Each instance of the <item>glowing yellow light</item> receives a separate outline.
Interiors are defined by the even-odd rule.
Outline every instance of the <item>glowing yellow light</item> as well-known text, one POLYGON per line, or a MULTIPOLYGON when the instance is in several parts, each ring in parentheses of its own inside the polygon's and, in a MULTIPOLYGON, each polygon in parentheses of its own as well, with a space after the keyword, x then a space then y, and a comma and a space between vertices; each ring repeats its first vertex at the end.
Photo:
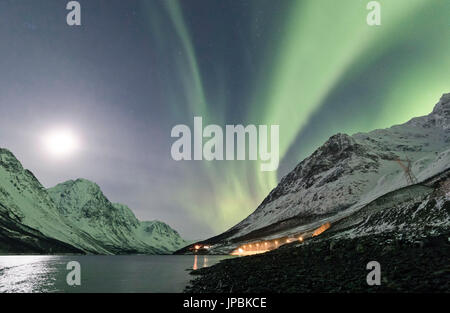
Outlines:
POLYGON ((314 237, 319 235, 331 227, 331 224, 332 223, 328 222, 324 224, 315 230, 312 236, 314 237))

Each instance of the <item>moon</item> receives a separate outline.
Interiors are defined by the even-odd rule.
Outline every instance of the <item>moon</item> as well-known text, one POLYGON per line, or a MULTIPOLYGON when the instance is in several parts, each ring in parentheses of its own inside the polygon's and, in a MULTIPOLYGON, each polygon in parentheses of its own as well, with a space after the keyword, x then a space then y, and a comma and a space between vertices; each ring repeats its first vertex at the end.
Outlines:
POLYGON ((56 128, 48 131, 44 134, 43 138, 43 142, 46 152, 50 154, 53 158, 66 158, 75 154, 79 150, 80 146, 80 142, 79 138, 73 130, 69 128, 56 128))

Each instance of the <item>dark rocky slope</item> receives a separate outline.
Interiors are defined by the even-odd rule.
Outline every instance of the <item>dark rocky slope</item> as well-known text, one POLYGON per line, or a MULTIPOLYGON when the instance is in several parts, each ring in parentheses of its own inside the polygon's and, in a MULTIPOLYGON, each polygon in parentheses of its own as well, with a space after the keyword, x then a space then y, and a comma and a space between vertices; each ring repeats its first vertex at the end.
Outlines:
POLYGON ((212 267, 200 269, 192 273, 198 277, 186 288, 186 292, 203 293, 264 293, 281 293, 348 292, 450 292, 450 244, 449 240, 450 232, 416 242, 397 239, 393 234, 383 234, 336 241, 330 240, 318 240, 307 245, 297 246, 292 244, 265 254, 226 260, 212 267), (369 286, 366 281, 367 273, 366 266, 369 261, 378 261, 381 265, 381 286, 369 286))

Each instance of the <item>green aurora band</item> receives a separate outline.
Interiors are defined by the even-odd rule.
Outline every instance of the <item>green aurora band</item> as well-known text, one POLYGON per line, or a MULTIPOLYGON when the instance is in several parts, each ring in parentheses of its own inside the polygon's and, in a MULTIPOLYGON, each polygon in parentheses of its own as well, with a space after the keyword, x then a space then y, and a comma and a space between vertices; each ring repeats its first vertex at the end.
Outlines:
MULTIPOLYGON (((240 123, 280 124, 280 168, 278 172, 260 172, 258 162, 243 161, 235 162, 202 162, 186 170, 188 177, 206 176, 208 183, 187 185, 184 191, 177 192, 180 207, 190 211, 193 216, 210 225, 212 233, 224 231, 250 214, 284 175, 330 136, 338 132, 351 134, 390 126, 430 112, 442 93, 450 91, 450 6, 447 0, 380 0, 383 25, 369 27, 366 22, 368 0, 279 0, 286 6, 280 31, 272 31, 261 45, 262 52, 258 61, 264 74, 255 78, 248 93, 247 116, 240 116, 240 123)), ((147 7, 149 31, 160 40, 162 50, 169 47, 163 42, 168 29, 158 14, 167 16, 177 41, 170 49, 184 95, 173 99, 172 112, 177 119, 190 123, 194 115, 201 115, 206 120, 220 124, 226 121, 224 108, 228 105, 225 90, 230 87, 225 77, 213 98, 205 91, 203 70, 199 65, 196 47, 192 39, 196 35, 189 28, 187 20, 183 15, 183 4, 175 0, 168 0, 162 8, 147 7)), ((258 11, 259 1, 250 1, 250 13, 258 11)), ((258 27, 252 27, 248 32, 256 32, 258 27)))

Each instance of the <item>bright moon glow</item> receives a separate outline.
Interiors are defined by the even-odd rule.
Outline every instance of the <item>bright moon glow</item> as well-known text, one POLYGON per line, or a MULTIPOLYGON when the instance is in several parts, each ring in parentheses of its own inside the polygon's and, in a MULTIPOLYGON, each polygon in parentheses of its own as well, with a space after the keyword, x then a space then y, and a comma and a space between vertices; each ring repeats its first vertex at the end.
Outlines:
POLYGON ((76 135, 71 130, 67 129, 55 129, 46 133, 43 139, 46 150, 53 156, 59 158, 63 157, 67 157, 74 154, 79 148, 79 141, 76 135))

